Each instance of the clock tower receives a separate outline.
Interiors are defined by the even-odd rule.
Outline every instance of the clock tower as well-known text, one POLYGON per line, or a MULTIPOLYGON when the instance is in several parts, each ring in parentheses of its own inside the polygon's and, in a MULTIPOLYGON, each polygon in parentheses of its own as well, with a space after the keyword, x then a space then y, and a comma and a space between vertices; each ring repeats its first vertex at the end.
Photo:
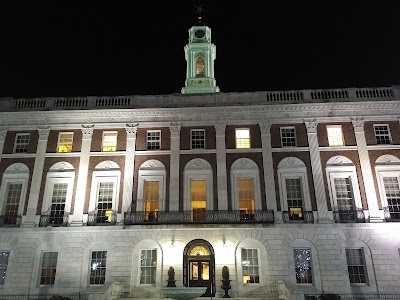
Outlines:
POLYGON ((189 29, 189 42, 184 48, 187 65, 185 87, 183 87, 181 92, 184 94, 197 93, 214 93, 219 92, 219 88, 216 84, 216 81, 214 77, 214 61, 216 57, 216 46, 211 43, 211 29, 202 22, 201 17, 198 17, 197 23, 189 29))

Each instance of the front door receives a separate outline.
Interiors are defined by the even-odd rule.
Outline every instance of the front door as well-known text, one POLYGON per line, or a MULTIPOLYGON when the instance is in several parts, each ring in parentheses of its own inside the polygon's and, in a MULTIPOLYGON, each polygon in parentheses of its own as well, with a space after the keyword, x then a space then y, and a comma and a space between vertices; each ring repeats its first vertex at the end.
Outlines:
POLYGON ((196 287, 203 287, 201 286, 207 287, 206 295, 210 295, 212 291, 211 290, 211 282, 210 280, 211 276, 210 263, 210 259, 203 259, 199 260, 198 258, 192 259, 194 258, 190 258, 189 261, 189 286, 196 287))

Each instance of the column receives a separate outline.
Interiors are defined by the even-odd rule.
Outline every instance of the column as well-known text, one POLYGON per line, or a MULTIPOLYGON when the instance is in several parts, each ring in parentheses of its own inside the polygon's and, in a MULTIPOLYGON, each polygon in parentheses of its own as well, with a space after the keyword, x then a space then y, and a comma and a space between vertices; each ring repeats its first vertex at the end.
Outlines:
POLYGON ((179 211, 179 171, 180 149, 180 135, 181 125, 177 123, 171 123, 170 130, 171 134, 170 153, 170 179, 169 202, 169 211, 179 211))
POLYGON ((272 209, 274 212, 276 221, 282 221, 281 214, 277 214, 276 196, 275 189, 274 174, 272 153, 271 140, 271 135, 270 131, 271 125, 270 123, 260 123, 261 137, 262 147, 264 182, 265 188, 267 209, 272 209))
POLYGON ((373 179, 372 170, 365 137, 364 130, 364 123, 363 118, 351 118, 354 129, 356 139, 357 147, 360 163, 362 176, 364 184, 367 201, 368 205, 369 215, 370 222, 383 222, 383 216, 379 213, 378 201, 376 195, 375 185, 373 179))
POLYGON ((87 181, 89 164, 91 143, 94 125, 82 125, 82 143, 80 157, 78 178, 77 179, 77 187, 75 196, 75 200, 74 211, 72 217, 71 226, 83 226, 83 215, 87 185, 87 181))
POLYGON ((134 173, 135 154, 136 138, 138 124, 126 124, 126 131, 127 135, 126 146, 126 151, 124 173, 124 177, 123 198, 121 212, 122 212, 122 216, 131 208, 133 187, 134 173))
POLYGON ((38 129, 39 136, 33 171, 31 184, 28 201, 27 211, 23 226, 28 227, 33 227, 37 224, 36 220, 36 216, 39 196, 42 179, 44 165, 47 146, 48 138, 50 130, 49 128, 38 129))
POLYGON ((317 123, 315 119, 311 120, 304 120, 305 125, 307 129, 307 134, 309 146, 309 151, 311 163, 312 173, 317 204, 318 218, 318 223, 329 223, 333 221, 333 216, 328 214, 326 194, 325 192, 324 185, 322 169, 321 160, 319 150, 318 138, 317 133, 317 123))
POLYGON ((7 129, 0 129, 0 163, 1 161, 5 140, 7 133, 7 129))
POLYGON ((214 125, 216 133, 216 149, 217 171, 217 183, 218 205, 218 210, 228 210, 227 185, 227 178, 226 159, 226 155, 225 134, 226 124, 218 124, 214 125))

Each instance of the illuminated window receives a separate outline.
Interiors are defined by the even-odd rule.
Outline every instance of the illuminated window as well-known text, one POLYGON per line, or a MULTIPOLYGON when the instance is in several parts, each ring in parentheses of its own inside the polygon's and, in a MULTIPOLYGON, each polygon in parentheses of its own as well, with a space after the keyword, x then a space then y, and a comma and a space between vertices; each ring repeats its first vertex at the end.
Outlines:
POLYGON ((236 148, 250 148, 250 129, 237 129, 235 130, 236 136, 236 148))
POLYGON ((259 283, 259 269, 258 250, 256 249, 250 249, 242 248, 241 252, 242 264, 243 283, 259 283))
POLYGON ((363 248, 349 249, 348 247, 346 250, 346 256, 348 268, 348 274, 350 282, 350 284, 365 283, 367 283, 367 279, 365 262, 364 257, 363 248))
POLYGON ((140 284, 155 284, 156 280, 157 255, 157 251, 156 249, 153 249, 149 250, 141 250, 140 265, 141 270, 140 275, 140 284))
POLYGON ((312 251, 308 248, 304 248, 306 249, 293 249, 294 251, 295 272, 296 276, 296 282, 302 284, 307 283, 311 283, 313 282, 312 275, 311 252, 312 251))
POLYGON ((62 132, 64 133, 59 133, 58 141, 57 152, 61 153, 66 152, 72 152, 73 137, 73 133, 68 133, 62 132))
POLYGON ((30 139, 30 134, 28 133, 20 133, 16 135, 14 147, 14 153, 27 153, 30 139))
POLYGON ((289 178, 285 179, 286 189, 286 196, 288 204, 289 218, 291 220, 302 220, 303 218, 303 199, 301 185, 301 179, 299 178, 292 178, 288 179, 289 178))
POLYGON ((161 149, 161 131, 159 130, 150 130, 148 131, 147 132, 147 150, 157 150, 161 149))
POLYGON ((240 218, 243 219, 254 219, 254 211, 255 207, 254 194, 254 187, 253 178, 239 178, 238 181, 239 206, 240 212, 240 218))
POLYGON ((41 271, 40 281, 40 285, 54 285, 56 275, 56 271, 58 254, 57 252, 43 252, 41 271))
POLYGON ((157 215, 159 210, 159 190, 160 182, 158 181, 146 181, 145 179, 145 183, 144 192, 145 192, 144 199, 145 200, 144 205, 144 212, 145 214, 144 219, 150 221, 154 221, 157 219, 157 215))
POLYGON ((192 179, 191 182, 191 208, 193 216, 193 221, 205 221, 205 215, 207 199, 206 188, 206 180, 200 180, 192 179))
POLYGON ((295 128, 293 127, 281 127, 280 129, 281 137, 281 141, 282 147, 295 147, 296 145, 296 139, 295 128))
POLYGON ((117 145, 117 132, 103 132, 102 149, 103 153, 104 152, 116 151, 117 145))
POLYGON ((344 146, 344 141, 342 129, 341 125, 328 125, 327 128, 328 140, 329 146, 344 146))
POLYGON ((98 187, 97 210, 97 223, 111 223, 112 221, 113 198, 114 192, 114 182, 100 182, 98 187))
POLYGON ((8 264, 10 253, 9 251, 0 251, 0 285, 4 285, 5 283, 6 276, 7 272, 8 264))
POLYGON ((204 76, 204 68, 205 70, 204 58, 202 57, 200 57, 196 59, 196 76, 200 77, 203 76, 204 76))
POLYGON ((388 125, 374 125, 374 131, 376 139, 376 141, 378 145, 383 144, 392 144, 391 137, 388 125))
POLYGON ((205 147, 205 130, 203 129, 194 129, 192 130, 191 131, 191 149, 204 149, 205 147))
POLYGON ((90 270, 90 278, 89 280, 90 284, 96 285, 100 285, 105 283, 106 269, 106 265, 107 251, 94 251, 91 253, 90 270))

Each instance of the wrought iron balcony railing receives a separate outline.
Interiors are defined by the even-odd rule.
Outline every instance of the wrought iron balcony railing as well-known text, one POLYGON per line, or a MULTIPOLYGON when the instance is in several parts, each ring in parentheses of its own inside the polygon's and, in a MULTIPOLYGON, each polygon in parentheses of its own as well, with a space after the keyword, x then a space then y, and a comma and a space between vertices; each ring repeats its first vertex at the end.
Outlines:
POLYGON ((388 222, 400 222, 400 207, 396 206, 386 206, 388 207, 383 207, 385 221, 388 222))
POLYGON ((68 226, 69 212, 60 212, 56 213, 49 211, 51 212, 45 212, 41 214, 40 219, 39 226, 42 227, 52 226, 55 227, 64 227, 68 226))
POLYGON ((365 223, 365 217, 364 212, 362 208, 358 208, 350 210, 348 210, 338 209, 336 206, 333 211, 333 215, 335 223, 365 223))
POLYGON ((294 223, 298 222, 309 223, 314 223, 314 218, 313 211, 303 211, 302 215, 300 217, 298 214, 294 215, 295 214, 290 214, 289 211, 282 211, 282 219, 284 223, 289 223, 294 222, 294 223))
POLYGON ((90 226, 97 226, 116 225, 117 221, 117 211, 113 210, 101 210, 103 211, 93 210, 95 211, 90 211, 88 214, 88 218, 87 225, 90 226))
POLYGON ((205 210, 201 212, 202 213, 189 211, 173 211, 169 212, 159 211, 152 215, 147 212, 140 211, 134 212, 126 212, 124 215, 124 225, 150 224, 213 224, 236 223, 274 223, 274 210, 256 210, 250 213, 245 213, 239 210, 227 211, 217 211, 205 210))
POLYGON ((22 220, 22 216, 20 215, 0 215, 0 227, 20 227, 22 220))

